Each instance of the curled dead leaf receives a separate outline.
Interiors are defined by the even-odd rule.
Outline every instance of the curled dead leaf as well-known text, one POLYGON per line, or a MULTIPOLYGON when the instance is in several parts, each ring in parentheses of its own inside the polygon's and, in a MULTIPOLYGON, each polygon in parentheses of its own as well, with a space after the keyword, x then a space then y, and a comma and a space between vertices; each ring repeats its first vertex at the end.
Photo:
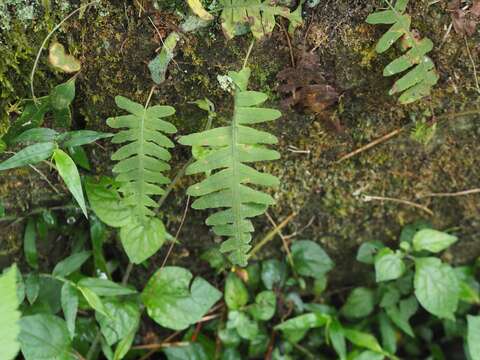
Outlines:
POLYGON ((81 66, 80 62, 73 56, 65 53, 65 50, 63 45, 57 42, 51 44, 49 51, 49 61, 51 65, 60 70, 67 73, 71 73, 76 72, 80 70, 81 66))

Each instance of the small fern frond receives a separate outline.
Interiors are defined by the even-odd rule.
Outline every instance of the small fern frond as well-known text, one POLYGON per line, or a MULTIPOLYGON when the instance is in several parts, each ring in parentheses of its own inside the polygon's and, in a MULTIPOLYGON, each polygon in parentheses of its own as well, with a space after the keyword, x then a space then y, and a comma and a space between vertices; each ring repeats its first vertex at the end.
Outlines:
POLYGON ((221 251, 230 253, 229 257, 232 263, 242 266, 247 264, 247 254, 250 248, 251 234, 254 230, 250 218, 263 214, 268 206, 274 204, 274 199, 269 195, 253 188, 248 185, 267 186, 277 186, 279 182, 275 176, 257 171, 247 164, 259 161, 275 160, 281 156, 278 152, 267 148, 266 145, 277 144, 277 138, 269 133, 252 128, 247 125, 276 120, 282 115, 278 110, 257 107, 267 99, 267 94, 246 90, 251 70, 245 68, 239 72, 230 72, 229 76, 233 79, 236 88, 235 93, 234 114, 230 125, 181 137, 178 141, 184 145, 206 147, 209 151, 206 156, 196 161, 187 168, 187 174, 212 173, 206 179, 188 188, 187 193, 198 198, 191 206, 196 209, 207 209, 226 208, 208 217, 206 223, 212 227, 216 235, 229 237, 221 246, 221 251))
POLYGON ((114 129, 122 129, 111 139, 114 144, 125 144, 110 157, 117 162, 112 171, 116 174, 115 180, 119 185, 118 192, 122 194, 121 203, 131 209, 131 216, 126 223, 121 225, 120 236, 123 245, 131 261, 135 263, 140 263, 155 253, 164 244, 166 232, 163 223, 155 217, 153 209, 159 206, 152 196, 164 194, 164 190, 161 186, 171 181, 161 173, 170 169, 168 162, 171 156, 167 149, 174 146, 173 142, 164 134, 172 134, 177 131, 174 125, 162 119, 175 113, 175 108, 168 106, 159 106, 145 107, 122 96, 118 96, 114 99, 118 107, 130 113, 129 115, 124 115, 107 119, 107 124, 114 129))
POLYGON ((408 0, 397 0, 395 6, 391 7, 390 2, 386 1, 391 8, 388 10, 380 11, 369 15, 366 22, 370 24, 392 24, 389 30, 381 37, 376 46, 376 52, 382 53, 388 50, 397 40, 404 39, 404 45, 408 50, 404 55, 394 60, 385 67, 383 74, 386 77, 395 75, 410 69, 404 76, 395 82, 389 93, 391 95, 398 93, 402 93, 398 100, 403 104, 408 104, 420 99, 425 96, 429 95, 433 86, 437 83, 439 78, 433 62, 427 55, 433 48, 433 43, 429 38, 420 39, 414 34, 410 28, 411 24, 411 17, 405 11, 408 4, 408 0))

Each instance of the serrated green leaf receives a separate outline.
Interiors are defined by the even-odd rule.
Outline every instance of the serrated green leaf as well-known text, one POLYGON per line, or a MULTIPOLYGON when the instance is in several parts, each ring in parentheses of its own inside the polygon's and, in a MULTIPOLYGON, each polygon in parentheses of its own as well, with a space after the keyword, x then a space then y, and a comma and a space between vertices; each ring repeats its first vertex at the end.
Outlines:
POLYGON ((437 253, 442 251, 446 249, 458 241, 457 237, 444 232, 432 229, 422 229, 415 234, 413 238, 413 247, 415 251, 420 251, 425 250, 433 253, 437 253))
POLYGON ((370 289, 363 287, 357 287, 350 293, 348 297, 346 302, 341 309, 342 314, 349 318, 360 318, 365 317, 371 314, 374 310, 375 304, 374 292, 370 289))
POLYGON ((192 281, 193 276, 188 270, 178 267, 165 267, 160 269, 151 277, 143 291, 141 297, 147 309, 149 316, 162 326, 176 330, 182 330, 195 323, 200 320, 217 301, 221 298, 222 294, 201 277, 197 277, 192 281))
POLYGON ((404 273, 406 269, 402 254, 398 252, 394 252, 388 248, 382 248, 375 257, 375 267, 376 281, 378 282, 394 280, 400 278, 404 273))
POLYGON ((0 164, 0 171, 24 166, 37 163, 44 160, 48 159, 53 153, 56 147, 55 143, 49 142, 44 142, 31 145, 21 150, 11 157, 0 164))
POLYGON ((77 202, 86 218, 88 218, 88 214, 87 211, 84 197, 79 173, 77 168, 74 162, 69 155, 62 150, 57 148, 53 153, 53 157, 58 171, 61 177, 64 181, 67 187, 77 202))
POLYGON ((411 326, 409 322, 410 318, 417 312, 418 308, 418 303, 415 297, 413 295, 407 299, 401 300, 399 304, 390 306, 385 309, 387 314, 394 324, 409 336, 414 337, 415 335, 411 326))
POLYGON ((108 317, 96 312, 96 318, 100 326, 102 334, 106 340, 108 345, 112 346, 133 331, 135 331, 138 326, 140 318, 140 312, 138 304, 136 302, 128 300, 123 301, 119 299, 113 298, 104 300, 105 308, 110 316, 108 317))
POLYGON ((213 231, 219 236, 228 236, 227 240, 221 245, 221 251, 229 254, 230 260, 235 264, 243 266, 247 265, 247 253, 250 248, 251 234, 254 230, 250 218, 262 213, 267 206, 274 203, 274 199, 269 195, 248 186, 249 184, 261 186, 273 186, 278 184, 278 180, 273 176, 261 173, 245 164, 251 162, 273 160, 279 157, 278 152, 268 149, 263 145, 275 143, 277 139, 268 133, 249 128, 245 125, 274 120, 282 115, 277 110, 255 107, 265 101, 266 97, 263 93, 246 91, 250 72, 249 68, 245 68, 241 71, 228 73, 236 85, 234 115, 230 126, 219 128, 181 137, 178 141, 184 145, 205 147, 211 150, 205 156, 191 164, 187 169, 187 174, 206 173, 217 171, 201 182, 190 187, 186 192, 190 195, 199 197, 191 206, 196 209, 228 208, 210 216, 207 220, 207 224, 214 225, 213 231))
POLYGON ((318 279, 323 278, 325 274, 333 268, 334 263, 320 245, 310 240, 299 240, 301 241, 296 241, 292 244, 291 251, 296 272, 303 276, 310 276, 318 279))
POLYGON ((358 261, 367 264, 374 264, 374 258, 380 249, 384 248, 384 246, 381 242, 377 241, 370 241, 368 242, 362 243, 357 252, 356 259, 358 261))
POLYGON ((276 296, 274 292, 269 290, 265 290, 267 291, 263 291, 256 295, 255 299, 255 303, 250 306, 248 310, 254 319, 262 321, 268 321, 274 316, 276 307, 276 296))
POLYGON ((418 300, 423 307, 432 314, 444 319, 454 319, 454 313, 457 309, 459 297, 459 282, 452 268, 447 264, 442 263, 438 258, 428 257, 430 258, 417 258, 415 261, 415 276, 414 280, 415 294, 418 300))
POLYGON ((15 358, 19 350, 20 346, 19 342, 17 338, 20 332, 19 320, 21 315, 18 309, 19 305, 19 301, 17 293, 17 270, 15 265, 13 265, 0 276, 0 293, 2 298, 0 302, 0 316, 1 320, 0 325, 0 340, 1 358, 7 360, 11 360, 15 358))
POLYGON ((235 329, 241 338, 248 340, 253 340, 258 335, 259 331, 259 327, 257 322, 253 320, 245 313, 241 311, 233 310, 228 313, 228 319, 226 325, 227 329, 235 329))

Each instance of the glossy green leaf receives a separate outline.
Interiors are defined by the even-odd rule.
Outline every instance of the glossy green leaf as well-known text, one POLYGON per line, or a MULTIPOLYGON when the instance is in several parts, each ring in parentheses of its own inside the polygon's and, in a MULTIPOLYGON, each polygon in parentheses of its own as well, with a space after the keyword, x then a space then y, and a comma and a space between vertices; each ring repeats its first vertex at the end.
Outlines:
POLYGON ((69 107, 75 96, 75 81, 74 79, 58 85, 50 92, 50 103, 53 108, 57 110, 61 110, 69 107))
POLYGON ((100 326, 102 334, 110 346, 116 343, 127 336, 131 332, 135 331, 138 326, 140 318, 140 312, 138 304, 136 302, 128 300, 123 301, 117 298, 105 299, 104 304, 107 311, 110 316, 107 317, 99 313, 96 314, 96 318, 100 326))
POLYGON ((20 346, 17 338, 20 331, 19 321, 21 313, 18 311, 19 301, 17 293, 17 270, 15 265, 13 265, 0 276, 0 292, 1 296, 0 307, 0 340, 1 358, 7 360, 11 360, 15 358, 19 350, 20 346))
POLYGON ((352 343, 359 347, 368 349, 374 352, 383 353, 383 349, 382 348, 375 337, 371 334, 360 331, 354 329, 350 329, 344 328, 344 334, 347 339, 352 343))
POLYGON ((88 218, 87 210, 83 193, 80 176, 77 168, 74 162, 70 157, 70 156, 60 149, 56 149, 54 152, 53 157, 58 171, 65 183, 70 192, 73 196, 82 210, 83 214, 88 218))
POLYGON ((66 323, 67 328, 71 339, 73 339, 75 335, 76 320, 79 302, 78 290, 69 283, 64 283, 61 292, 61 303, 62 309, 66 323))
POLYGON ((25 360, 72 360, 76 359, 72 351, 69 333, 66 324, 64 320, 56 316, 48 314, 38 314, 24 317, 20 321, 21 332, 19 338, 21 346, 21 350, 25 360))
POLYGON ((328 255, 319 244, 309 240, 302 240, 294 242, 291 248, 295 269, 299 275, 306 276, 310 276, 318 279, 324 277, 325 274, 333 268, 334 264, 328 255))
POLYGON ((77 130, 75 131, 70 131, 63 134, 59 141, 66 147, 73 147, 85 145, 89 144, 101 139, 113 137, 113 134, 100 132, 89 130, 77 130))
POLYGON ((472 360, 480 360, 480 316, 467 315, 468 332, 467 335, 467 343, 469 354, 472 360))
POLYGON ((165 267, 160 269, 151 277, 143 291, 141 297, 147 309, 149 316, 162 326, 176 330, 180 330, 184 329, 200 320, 217 301, 221 298, 222 294, 205 280, 199 277, 192 280, 193 276, 188 270, 178 267, 165 267))
POLYGON ((457 309, 459 297, 459 282, 452 268, 448 265, 443 263, 437 258, 429 257, 427 258, 417 258, 415 261, 415 276, 414 280, 415 294, 419 302, 426 310, 440 318, 450 319, 454 320, 454 313, 457 309))
POLYGON ((458 241, 457 237, 444 232, 432 229, 422 229, 415 234, 413 238, 413 247, 415 251, 420 251, 425 250, 433 253, 437 253, 442 251, 446 249, 458 241))
POLYGON ((360 318, 365 317, 371 314, 374 310, 375 304, 374 292, 370 289, 363 287, 357 287, 350 293, 348 297, 346 302, 341 309, 343 315, 349 318, 360 318))
POLYGON ((399 252, 394 252, 388 248, 382 248, 375 257, 375 269, 376 281, 378 282, 394 280, 400 278, 404 273, 406 269, 406 266, 403 260, 403 255, 399 252))
POLYGON ((43 143, 39 143, 28 146, 21 150, 11 157, 0 164, 0 171, 28 165, 37 163, 44 160, 48 159, 53 153, 56 147, 55 143, 49 142, 45 142, 43 143))
POLYGON ((84 277, 78 281, 77 285, 82 286, 80 287, 88 288, 100 296, 112 296, 112 297, 125 295, 129 295, 136 294, 136 291, 132 289, 116 283, 112 281, 106 279, 100 278, 84 277))
POLYGON ((102 300, 94 291, 87 287, 77 286, 78 290, 79 290, 91 308, 103 315, 105 316, 109 316, 109 315, 102 300))
POLYGON ((272 144, 278 142, 275 137, 265 132, 256 130, 246 125, 274 120, 282 115, 277 110, 265 108, 255 107, 265 101, 266 95, 258 92, 247 91, 247 87, 250 71, 247 67, 239 72, 230 72, 229 75, 236 83, 234 116, 229 126, 214 129, 181 137, 178 141, 184 145, 205 147, 211 150, 206 156, 196 161, 187 168, 187 174, 203 173, 208 174, 213 173, 204 180, 188 188, 187 194, 198 197, 191 206, 196 209, 224 209, 209 216, 206 221, 207 225, 213 226, 213 230, 217 235, 229 237, 221 246, 221 251, 228 254, 232 263, 243 266, 247 266, 247 254, 250 248, 251 234, 254 230, 253 225, 250 218, 262 214, 268 205, 272 205, 275 201, 271 196, 247 185, 268 186, 278 186, 278 179, 268 174, 261 173, 246 164, 252 162, 274 160, 279 158, 279 152, 266 148, 266 144, 272 144))
POLYGON ((20 143, 24 144, 31 143, 51 142, 55 140, 55 139, 58 134, 55 130, 47 128, 33 128, 23 132, 11 141, 13 144, 20 143))
POLYGON ((259 328, 257 322, 251 319, 245 312, 233 310, 228 313, 228 319, 226 325, 228 329, 235 329, 241 338, 248 340, 253 340, 257 336, 259 332, 259 328))
POLYGON ((29 265, 34 269, 38 269, 38 256, 36 244, 36 240, 37 236, 36 231, 36 222, 34 218, 29 218, 26 225, 24 235, 23 247, 24 249, 25 259, 29 265))
POLYGON ((91 251, 83 251, 74 254, 57 263, 52 273, 53 276, 65 277, 78 270, 79 270, 82 265, 89 259, 91 255, 91 251))
POLYGON ((267 291, 263 291, 256 295, 255 299, 255 303, 250 306, 248 310, 254 319, 262 321, 268 321, 274 316, 276 308, 276 296, 274 292, 269 290, 265 290, 267 291))
POLYGON ((378 251, 384 247, 384 246, 381 242, 377 241, 370 241, 372 242, 368 242, 362 243, 357 252, 356 259, 358 261, 367 264, 374 264, 374 258, 378 251))
POLYGON ((287 275, 287 269, 286 264, 276 259, 270 259, 262 262, 261 278, 264 285, 267 289, 271 290, 275 288, 280 288, 285 283, 287 275))
POLYGON ((231 310, 237 310, 241 308, 247 304, 249 297, 248 291, 245 285, 241 279, 237 275, 233 273, 229 273, 226 279, 224 295, 226 306, 231 310))

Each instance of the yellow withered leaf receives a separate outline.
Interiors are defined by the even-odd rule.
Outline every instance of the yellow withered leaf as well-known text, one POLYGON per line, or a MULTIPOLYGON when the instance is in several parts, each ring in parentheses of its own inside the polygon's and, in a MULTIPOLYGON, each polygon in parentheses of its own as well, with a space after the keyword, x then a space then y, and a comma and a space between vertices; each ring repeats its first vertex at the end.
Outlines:
POLYGON ((76 72, 80 70, 81 66, 80 62, 73 56, 65 53, 65 50, 63 45, 57 42, 51 44, 49 51, 49 61, 51 65, 60 70, 67 73, 71 73, 76 72))
POLYGON ((202 19, 207 21, 215 19, 214 18, 214 16, 207 12, 203 7, 200 0, 187 0, 187 2, 193 13, 202 19))

